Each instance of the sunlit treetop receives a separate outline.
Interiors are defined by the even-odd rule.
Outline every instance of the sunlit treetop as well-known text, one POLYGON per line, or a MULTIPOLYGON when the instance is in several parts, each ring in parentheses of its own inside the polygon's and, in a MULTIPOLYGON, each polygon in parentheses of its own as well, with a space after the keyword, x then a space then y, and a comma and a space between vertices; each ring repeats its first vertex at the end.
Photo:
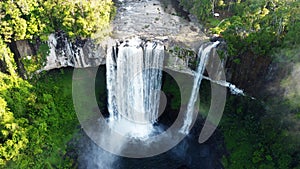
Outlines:
POLYGON ((99 1, 95 0, 77 0, 73 1, 57 0, 5 0, 0 2, 0 34, 6 43, 12 40, 16 40, 31 39, 35 36, 39 36, 42 40, 46 40, 48 35, 56 31, 63 31, 71 37, 88 37, 97 32, 107 28, 112 17, 115 11, 112 0, 103 0, 99 1))

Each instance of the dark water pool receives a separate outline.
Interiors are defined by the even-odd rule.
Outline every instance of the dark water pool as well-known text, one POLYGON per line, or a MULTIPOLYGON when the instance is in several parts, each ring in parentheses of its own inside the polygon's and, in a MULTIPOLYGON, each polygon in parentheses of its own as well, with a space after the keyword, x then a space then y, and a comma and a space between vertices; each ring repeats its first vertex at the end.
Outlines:
POLYGON ((200 132, 199 127, 201 125, 195 125, 190 134, 175 147, 168 151, 162 154, 155 156, 147 158, 138 158, 140 159, 120 157, 112 154, 106 151, 99 147, 91 140, 84 134, 82 134, 82 138, 78 141, 77 145, 78 163, 78 168, 83 169, 219 169, 223 168, 220 162, 220 159, 224 151, 223 140, 221 134, 216 131, 214 135, 206 142, 203 144, 198 144, 198 138, 197 134, 200 132))

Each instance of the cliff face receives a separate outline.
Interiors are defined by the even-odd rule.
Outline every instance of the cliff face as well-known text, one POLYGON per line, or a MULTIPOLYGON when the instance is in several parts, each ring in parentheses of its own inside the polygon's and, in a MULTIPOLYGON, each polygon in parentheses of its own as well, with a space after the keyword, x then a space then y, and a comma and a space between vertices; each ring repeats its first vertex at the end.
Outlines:
MULTIPOLYGON (((191 71, 188 67, 195 57, 199 47, 203 42, 208 40, 208 39, 198 26, 188 20, 177 16, 176 11, 170 3, 153 0, 150 2, 145 0, 137 1, 132 1, 117 1, 118 12, 112 24, 110 36, 103 39, 102 38, 100 44, 96 33, 92 39, 69 39, 63 32, 57 32, 50 35, 47 44, 50 49, 44 67, 40 70, 47 70, 69 66, 79 68, 98 66, 105 63, 106 56, 110 48, 118 43, 118 42, 137 37, 146 41, 149 40, 158 40, 163 42, 167 53, 166 64, 167 67, 175 70, 191 74, 191 71), (192 51, 192 55, 179 59, 176 57, 171 57, 175 54, 168 51, 175 49, 186 49, 186 51, 192 51)), ((26 74, 21 62, 22 58, 37 54, 40 42, 32 44, 27 41, 17 41, 12 48, 18 61, 18 66, 22 74, 26 74)))
POLYGON ((56 33, 49 36, 48 44, 50 51, 47 57, 47 62, 43 70, 48 70, 56 68, 64 67, 69 66, 77 68, 93 67, 98 66, 105 63, 106 49, 102 44, 98 44, 94 43, 91 39, 82 40, 80 39, 76 39, 72 41, 63 33, 56 33))
POLYGON ((26 70, 22 62, 22 58, 36 54, 34 49, 32 45, 26 40, 20 40, 22 41, 11 42, 9 45, 9 47, 14 55, 14 59, 16 63, 17 67, 17 71, 19 75, 23 78, 27 78, 26 74, 26 70))
MULTIPOLYGON (((46 59, 46 63, 42 70, 47 70, 69 66, 78 68, 93 67, 105 64, 106 57, 108 50, 121 41, 125 41, 136 36, 144 40, 158 40, 164 43, 166 53, 165 66, 170 69, 192 75, 192 70, 195 66, 195 59, 199 47, 204 41, 208 41, 208 37, 200 30, 200 25, 190 21, 187 17, 183 18, 176 15, 177 9, 170 2, 154 0, 149 3, 147 0, 135 1, 117 1, 118 12, 112 24, 111 35, 99 43, 96 34, 93 39, 69 39, 63 32, 58 32, 49 36, 48 44, 50 51, 46 59)), ((227 80, 243 89, 248 93, 255 96, 257 89, 261 88, 265 82, 266 73, 268 73, 271 60, 270 58, 259 57, 255 58, 250 53, 241 57, 240 63, 236 63, 228 58, 225 65, 227 72, 227 80)), ((15 54, 20 73, 24 74, 25 70, 21 62, 22 58, 36 54, 38 49, 38 42, 34 45, 26 41, 19 41, 11 45, 15 54)))
POLYGON ((256 91, 261 91, 264 87, 264 85, 268 79, 268 74, 270 70, 270 66, 272 59, 269 57, 256 57, 254 54, 248 53, 241 56, 239 62, 235 62, 235 61, 231 59, 227 59, 225 69, 226 67, 227 72, 226 76, 228 80, 242 89, 247 93, 248 93, 253 96, 258 96, 260 93, 256 91))

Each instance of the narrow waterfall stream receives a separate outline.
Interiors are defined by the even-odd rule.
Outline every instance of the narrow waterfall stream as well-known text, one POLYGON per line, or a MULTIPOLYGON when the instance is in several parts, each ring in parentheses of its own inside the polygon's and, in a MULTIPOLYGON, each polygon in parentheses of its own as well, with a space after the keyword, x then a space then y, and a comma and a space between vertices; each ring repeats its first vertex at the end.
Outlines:
POLYGON ((209 80, 211 82, 222 86, 227 87, 230 89, 231 94, 238 95, 246 96, 243 90, 236 87, 237 86, 233 84, 226 81, 217 81, 205 76, 203 76, 203 79, 209 80))
POLYGON ((202 78, 203 80, 203 75, 211 50, 217 46, 217 45, 221 42, 217 41, 213 43, 212 43, 207 46, 206 45, 206 44, 201 45, 198 52, 198 64, 199 62, 197 69, 194 79, 194 83, 192 91, 189 102, 188 103, 186 115, 184 120, 184 124, 182 128, 181 127, 180 132, 187 134, 189 133, 190 127, 192 122, 194 107, 199 93, 199 89, 201 84, 202 78))

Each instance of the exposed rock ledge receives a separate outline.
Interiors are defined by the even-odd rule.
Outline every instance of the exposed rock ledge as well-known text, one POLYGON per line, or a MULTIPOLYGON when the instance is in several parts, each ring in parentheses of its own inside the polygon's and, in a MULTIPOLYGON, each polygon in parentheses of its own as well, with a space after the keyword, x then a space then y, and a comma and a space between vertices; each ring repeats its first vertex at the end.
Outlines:
MULTIPOLYGON (((203 41, 208 40, 204 33, 195 24, 175 15, 175 11, 170 4, 168 5, 164 5, 158 0, 143 0, 137 1, 135 0, 117 1, 116 3, 118 12, 112 24, 111 35, 97 44, 97 34, 95 39, 89 39, 83 40, 79 39, 71 41, 61 32, 56 33, 49 36, 48 44, 50 48, 50 52, 48 56, 46 66, 41 70, 48 70, 63 67, 70 66, 78 68, 91 67, 98 66, 105 63, 107 51, 111 46, 116 44, 117 41, 129 39, 137 36, 143 39, 148 40, 155 39, 163 42, 167 51, 175 46, 177 47, 184 48, 197 53, 199 47, 203 41)), ((191 70, 188 68, 189 60, 181 60, 176 57, 172 57, 172 54, 167 54, 168 61, 166 66, 171 69, 191 74, 191 70)), ((27 47, 21 46, 17 48, 25 48, 27 47)))

